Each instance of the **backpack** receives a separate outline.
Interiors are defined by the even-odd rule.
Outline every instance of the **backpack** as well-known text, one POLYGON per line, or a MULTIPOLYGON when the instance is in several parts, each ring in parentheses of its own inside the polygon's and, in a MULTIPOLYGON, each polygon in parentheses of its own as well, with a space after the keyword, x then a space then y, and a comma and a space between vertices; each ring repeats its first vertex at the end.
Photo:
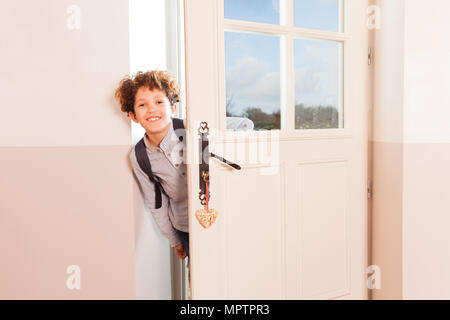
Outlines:
MULTIPOLYGON (((136 145, 135 149, 135 153, 138 163, 140 167, 148 176, 150 181, 154 184, 155 188, 155 208, 158 209, 162 206, 162 192, 167 195, 162 186, 159 177, 155 176, 152 171, 150 162, 147 154, 145 142, 144 143, 145 135, 136 145)), ((172 119, 173 129, 181 142, 185 143, 184 139, 185 133, 185 128, 183 123, 183 119, 175 118, 172 119), (183 130, 177 130, 181 128, 183 130)))

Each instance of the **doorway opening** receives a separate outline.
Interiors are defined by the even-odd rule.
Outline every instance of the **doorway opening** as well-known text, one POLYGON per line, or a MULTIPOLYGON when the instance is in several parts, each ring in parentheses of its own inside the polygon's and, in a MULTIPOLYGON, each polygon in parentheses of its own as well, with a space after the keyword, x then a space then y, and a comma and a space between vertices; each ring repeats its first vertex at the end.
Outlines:
MULTIPOLYGON (((135 75, 138 71, 159 70, 167 70, 175 76, 181 88, 181 100, 177 107, 176 117, 186 119, 184 48, 184 9, 182 0, 129 0, 130 65, 129 69, 131 75, 135 75)), ((188 258, 182 260, 176 256, 173 250, 159 231, 148 208, 144 208, 135 216, 136 244, 135 260, 136 288, 136 299, 163 299, 184 300, 190 298, 188 270, 188 258)), ((145 130, 138 124, 132 122, 132 144, 134 145, 145 135, 145 130)))

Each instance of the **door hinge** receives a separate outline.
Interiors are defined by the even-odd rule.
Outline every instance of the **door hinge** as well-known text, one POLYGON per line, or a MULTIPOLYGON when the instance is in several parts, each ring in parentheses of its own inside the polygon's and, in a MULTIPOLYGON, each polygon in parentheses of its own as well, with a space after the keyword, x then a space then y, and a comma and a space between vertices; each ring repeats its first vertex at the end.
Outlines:
POLYGON ((373 61, 373 52, 372 47, 369 47, 368 50, 368 65, 371 66, 373 61))
POLYGON ((369 178, 367 181, 367 197, 368 199, 372 199, 373 192, 372 183, 372 182, 369 178))

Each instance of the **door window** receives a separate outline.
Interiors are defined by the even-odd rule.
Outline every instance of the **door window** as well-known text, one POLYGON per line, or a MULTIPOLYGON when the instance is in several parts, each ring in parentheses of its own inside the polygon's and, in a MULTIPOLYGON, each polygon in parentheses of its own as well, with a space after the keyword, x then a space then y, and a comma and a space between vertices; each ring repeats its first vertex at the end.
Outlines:
POLYGON ((343 21, 343 7, 345 0, 223 0, 224 74, 224 97, 225 111, 222 116, 227 117, 227 122, 237 119, 251 120, 253 130, 281 130, 285 131, 319 129, 344 129, 344 58, 346 42, 348 37, 344 32, 343 21))
POLYGON ((259 130, 264 129, 268 130, 281 128, 280 121, 280 37, 276 36, 253 33, 231 32, 225 32, 225 59, 226 81, 226 116, 236 118, 240 117, 251 119, 255 130, 259 130))

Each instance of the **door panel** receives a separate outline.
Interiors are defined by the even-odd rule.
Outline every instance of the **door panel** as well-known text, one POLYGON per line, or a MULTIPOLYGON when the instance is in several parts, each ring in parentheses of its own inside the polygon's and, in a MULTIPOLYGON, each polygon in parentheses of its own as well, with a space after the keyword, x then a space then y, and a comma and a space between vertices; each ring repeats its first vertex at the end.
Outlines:
POLYGON ((226 248, 226 254, 225 258, 228 276, 228 296, 240 299, 277 299, 282 292, 283 286, 282 272, 284 223, 283 196, 283 186, 284 176, 282 168, 277 175, 262 176, 258 168, 245 168, 240 172, 227 173, 226 169, 216 173, 214 177, 217 183, 224 183, 223 193, 223 213, 232 212, 237 214, 221 214, 222 222, 226 228, 225 238, 226 248), (260 188, 253 190, 256 183, 260 188), (265 198, 269 201, 260 201, 265 198))
MULTIPOLYGON (((188 169, 190 206, 191 260, 191 286, 193 299, 347 299, 366 299, 365 272, 367 258, 366 241, 366 154, 367 104, 366 73, 367 30, 365 26, 366 1, 345 0, 345 33, 293 29, 293 16, 283 26, 269 26, 255 23, 224 20, 223 1, 197 0, 185 0, 185 15, 188 146, 188 159, 195 159, 198 152, 197 132, 199 121, 207 121, 212 132, 209 150, 241 165, 243 170, 236 171, 213 159, 210 160, 210 207, 218 210, 218 218, 208 230, 201 227, 195 217, 195 210, 202 208, 198 199, 198 163, 190 162, 188 169), (226 97, 224 40, 227 27, 281 36, 281 56, 287 57, 281 63, 281 130, 241 132, 225 132, 226 97), (294 39, 298 34, 316 39, 332 38, 343 43, 342 51, 343 107, 346 123, 340 122, 339 128, 295 130, 294 39)), ((283 0, 283 5, 292 4, 292 0, 283 0)))
POLYGON ((347 226, 348 186, 347 161, 337 161, 301 163, 297 164, 296 177, 298 197, 296 202, 297 206, 296 217, 292 217, 294 222, 297 217, 298 222, 295 234, 300 236, 297 243, 297 249, 294 254, 298 254, 301 264, 301 278, 297 279, 301 288, 300 297, 313 297, 325 294, 330 297, 344 293, 348 293, 349 275, 349 265, 348 261, 349 245, 347 236, 348 230, 347 226))

